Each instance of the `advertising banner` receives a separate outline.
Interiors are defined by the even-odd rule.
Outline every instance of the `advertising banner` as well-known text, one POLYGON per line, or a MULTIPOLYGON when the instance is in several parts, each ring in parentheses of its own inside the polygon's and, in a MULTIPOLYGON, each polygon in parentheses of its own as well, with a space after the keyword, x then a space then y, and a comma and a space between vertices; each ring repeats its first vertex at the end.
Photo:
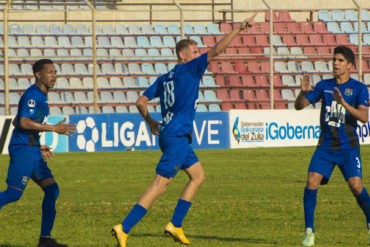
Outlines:
MULTIPOLYGON (((64 135, 60 135, 56 133, 52 132, 43 132, 40 138, 40 143, 47 145, 51 147, 53 152, 68 152, 68 136, 64 135)), ((8 154, 8 147, 12 133, 14 128, 12 122, 15 116, 0 116, 0 147, 1 154, 8 154)), ((65 116, 48 116, 46 123, 55 125, 56 124, 65 118, 65 116)))
MULTIPOLYGON (((70 123, 77 123, 77 133, 72 136, 69 140, 69 150, 74 152, 83 151, 91 152, 100 151, 146 150, 150 150, 159 149, 158 142, 158 137, 152 135, 147 125, 139 113, 128 113, 124 114, 102 114, 80 115, 70 115, 70 123)), ((230 146, 228 113, 220 112, 214 113, 208 112, 206 113, 197 113, 194 123, 193 138, 192 146, 195 148, 209 149, 210 148, 229 148, 230 146)), ((152 113, 151 116, 159 122, 161 118, 160 113, 152 113)))
MULTIPOLYGON (((231 148, 269 147, 300 146, 313 146, 317 145, 321 130, 319 125, 320 109, 305 109, 300 111, 292 110, 231 110, 229 118, 230 120, 230 142, 231 148)), ((359 137, 360 144, 370 144, 370 121, 364 124, 358 121, 357 133, 359 137)))
POLYGON ((231 148, 271 147, 296 146, 309 146, 316 145, 321 131, 319 124, 319 109, 307 109, 302 111, 290 110, 231 110, 229 115, 231 132, 230 139, 231 148))

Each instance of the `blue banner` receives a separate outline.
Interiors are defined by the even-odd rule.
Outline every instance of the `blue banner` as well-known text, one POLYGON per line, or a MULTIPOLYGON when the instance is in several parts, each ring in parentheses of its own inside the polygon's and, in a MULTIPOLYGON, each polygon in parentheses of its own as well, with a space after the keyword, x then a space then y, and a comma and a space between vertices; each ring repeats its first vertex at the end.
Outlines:
MULTIPOLYGON (((77 123, 77 131, 69 140, 69 151, 74 152, 79 152, 112 151, 135 150, 152 150, 159 149, 158 142, 158 137, 151 134, 147 125, 139 113, 125 113, 121 114, 104 114, 70 115, 70 123, 77 123)), ((197 113, 194 123, 193 140, 193 147, 196 149, 230 148, 229 131, 229 126, 228 113, 224 112, 207 112, 205 113, 197 113)), ((151 113, 151 116, 159 122, 161 118, 160 113, 151 113)))
MULTIPOLYGON (((54 132, 44 132, 41 137, 41 143, 42 143, 50 147, 51 147, 52 151, 55 152, 68 152, 68 136, 59 134, 54 132)), ((63 116, 48 116, 47 120, 47 124, 55 125, 61 121, 65 118, 67 117, 63 116)))

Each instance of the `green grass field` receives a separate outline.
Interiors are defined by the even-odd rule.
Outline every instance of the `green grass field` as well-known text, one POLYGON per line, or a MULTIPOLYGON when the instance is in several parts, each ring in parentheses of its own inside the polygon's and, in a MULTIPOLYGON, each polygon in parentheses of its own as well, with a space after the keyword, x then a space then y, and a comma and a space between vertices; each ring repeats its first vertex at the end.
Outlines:
MULTIPOLYGON (((195 199, 183 226, 192 246, 206 247, 257 246, 300 246, 304 229, 304 223, 302 199, 306 178, 307 167, 315 147, 300 148, 247 149, 239 150, 196 150, 197 154, 204 167, 206 174, 206 180, 195 199)), ((59 154, 49 163, 61 190, 57 205, 57 215, 52 236, 71 246, 92 246, 96 247, 115 246, 115 240, 110 234, 111 227, 123 220, 140 195, 153 180, 156 164, 160 156, 160 151, 135 151, 129 152, 78 153, 59 154)), ((316 246, 367 246, 367 233, 364 216, 343 179, 340 171, 336 167, 329 185, 320 187, 316 212, 316 246)), ((31 181, 22 197, 18 202, 3 207, 0 211, 0 247, 17 247, 36 246, 40 230, 42 191, 31 181)), ((166 192, 153 206, 145 217, 131 232, 127 247, 178 246, 173 240, 164 236, 163 229, 171 217, 179 195, 188 178, 184 172, 180 172, 171 184, 166 192)), ((362 146, 362 152, 364 184, 370 189, 370 181, 369 176, 370 146, 362 146)), ((9 159, 7 155, 1 155, 0 160, 0 191, 7 187, 5 181, 9 159)))

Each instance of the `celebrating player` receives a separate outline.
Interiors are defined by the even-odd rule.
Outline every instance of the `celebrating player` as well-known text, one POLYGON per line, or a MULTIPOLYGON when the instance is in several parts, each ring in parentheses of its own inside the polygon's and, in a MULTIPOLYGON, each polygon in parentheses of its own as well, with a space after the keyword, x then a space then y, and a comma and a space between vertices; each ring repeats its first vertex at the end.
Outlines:
POLYGON ((190 179, 189 183, 185 187, 179 199, 172 218, 165 228, 165 233, 183 244, 188 244, 190 243, 184 234, 182 228, 182 223, 191 205, 191 202, 204 179, 204 172, 202 166, 194 152, 190 144, 197 99, 198 95, 200 80, 206 69, 209 62, 224 51, 239 32, 248 28, 253 25, 256 14, 247 19, 238 27, 225 36, 207 53, 200 55, 199 50, 195 41, 188 39, 181 40, 176 45, 176 52, 179 62, 172 70, 158 78, 153 85, 148 88, 141 97, 137 100, 136 104, 141 114, 149 126, 151 132, 155 135, 159 135, 159 144, 162 152, 162 156, 156 168, 156 175, 153 182, 140 198, 137 203, 121 224, 114 226, 112 232, 117 240, 118 246, 122 247, 126 246, 126 241, 131 228, 137 224, 146 213, 149 208, 153 203, 165 190, 180 169, 184 169, 190 179), (158 96, 160 99, 163 121, 161 124, 150 117, 147 108, 148 101, 158 96))
POLYGON ((317 103, 320 99, 322 103, 320 118, 321 133, 317 147, 309 165, 307 183, 304 191, 305 235, 302 246, 314 246, 314 214, 316 203, 318 185, 328 183, 335 165, 338 165, 360 207, 366 216, 367 226, 370 230, 370 198, 365 188, 362 184, 362 166, 359 141, 356 131, 358 120, 364 123, 368 121, 368 106, 369 94, 366 86, 360 82, 350 77, 349 70, 355 63, 355 58, 354 54, 350 48, 343 46, 339 46, 334 49, 333 63, 333 70, 334 78, 325 80, 318 82, 314 89, 311 88, 309 77, 305 75, 301 85, 301 91, 295 102, 295 109, 300 110, 312 103, 317 103))
POLYGON ((7 190, 0 193, 0 209, 5 205, 19 200, 31 177, 45 192, 42 207, 41 235, 39 240, 38 247, 67 247, 67 245, 57 243, 51 236, 51 232, 56 214, 55 204, 59 193, 59 188, 45 160, 51 159, 54 156, 49 147, 40 144, 39 140, 41 132, 46 131, 51 131, 70 136, 75 130, 75 124, 64 124, 65 119, 55 125, 43 124, 49 112, 47 100, 47 94, 50 88, 54 87, 56 80, 56 71, 52 61, 48 59, 40 59, 33 66, 33 71, 35 78, 35 84, 29 87, 22 95, 18 105, 18 111, 13 123, 15 127, 10 141, 9 148, 10 161, 6 183, 8 184, 7 190))

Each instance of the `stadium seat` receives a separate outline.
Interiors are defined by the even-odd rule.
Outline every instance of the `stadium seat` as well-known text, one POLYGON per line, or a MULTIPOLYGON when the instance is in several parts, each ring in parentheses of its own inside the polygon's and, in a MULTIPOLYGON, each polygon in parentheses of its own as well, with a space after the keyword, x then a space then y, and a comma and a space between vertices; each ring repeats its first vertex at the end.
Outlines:
POLYGON ((355 32, 351 23, 349 22, 341 22, 340 25, 341 31, 345 33, 355 33, 355 32))
MULTIPOLYGON (((361 29, 363 30, 360 30, 364 33, 370 32, 370 30, 368 30, 365 24, 365 23, 362 22, 361 25, 361 29)), ((354 33, 358 33, 358 22, 355 22, 353 27, 354 29, 354 33)))
POLYGON ((286 45, 291 46, 295 46, 297 45, 293 35, 282 35, 282 42, 286 45))
POLYGON ((332 13, 332 20, 334 21, 341 22, 347 20, 344 18, 344 14, 342 10, 333 10, 332 13))
POLYGON ((31 46, 35 48, 42 48, 44 47, 44 43, 41 37, 39 36, 32 36, 31 39, 31 46))
POLYGON ((348 39, 347 35, 343 34, 339 34, 335 36, 336 38, 337 43, 341 45, 348 45, 350 44, 348 39))
POLYGON ((232 109, 233 109, 233 107, 231 103, 223 103, 221 107, 222 109, 222 111, 228 111, 232 109))
POLYGON ((208 112, 207 106, 203 104, 198 104, 196 108, 196 112, 208 112))
POLYGON ((220 112, 221 110, 220 106, 217 104, 210 104, 209 107, 208 106, 210 112, 220 112))
POLYGON ((127 67, 128 67, 128 73, 133 74, 142 74, 141 70, 139 65, 135 63, 129 63, 127 67))
POLYGON ((209 23, 208 25, 207 23, 207 29, 209 34, 223 34, 220 31, 219 26, 213 23, 209 23))
POLYGON ((134 78, 132 77, 124 77, 123 80, 123 84, 124 88, 136 88, 137 86, 137 85, 134 78))
POLYGON ((127 101, 127 99, 124 93, 119 91, 114 91, 113 94, 113 99, 114 103, 126 103, 127 101))
POLYGON ((254 80, 252 76, 248 75, 242 75, 241 78, 242 84, 247 87, 255 87, 258 85, 256 85, 254 80))
POLYGON ((204 35, 208 34, 208 33, 205 27, 202 23, 195 23, 193 29, 194 27, 194 32, 195 34, 204 35))
POLYGON ((50 115, 63 115, 62 110, 58 107, 52 106, 54 107, 50 107, 50 115))
POLYGON ((353 22, 358 21, 358 17, 357 12, 356 12, 353 10, 345 10, 344 15, 346 20, 349 21, 353 22))
POLYGON ((286 23, 274 23, 273 28, 274 26, 274 33, 277 34, 287 34, 291 33, 289 31, 286 23))
POLYGON ((287 24, 288 32, 292 33, 293 34, 298 34, 303 33, 300 30, 298 23, 292 22, 287 24))
POLYGON ((134 37, 129 36, 125 36, 124 39, 124 46, 128 48, 134 48, 138 47, 138 44, 137 46, 136 41, 134 37))
POLYGON ((335 36, 332 34, 325 34, 327 35, 323 35, 323 43, 328 46, 336 46, 337 44, 336 39, 335 41, 335 36))
POLYGON ((311 62, 309 61, 302 61, 301 65, 302 71, 307 73, 311 73, 315 72, 315 70, 311 62))
POLYGON ((81 57, 82 57, 82 54, 80 49, 76 49, 74 48, 70 50, 70 56, 81 57))
POLYGON ((42 23, 40 23, 36 25, 36 33, 39 34, 45 35, 49 34, 49 31, 46 25, 42 23))
POLYGON ((278 20, 282 22, 292 22, 293 20, 291 18, 289 11, 279 11, 278 14, 278 20))
POLYGON ((173 48, 175 48, 176 44, 173 38, 174 37, 168 36, 164 36, 163 39, 163 43, 164 47, 173 48))
POLYGON ((51 36, 46 36, 44 40, 45 43, 45 47, 57 47, 58 45, 56 40, 55 37, 51 36))
POLYGON ((68 24, 63 24, 62 30, 63 34, 74 34, 75 32, 73 26, 74 25, 68 24))
POLYGON ((143 74, 149 75, 153 75, 156 74, 156 73, 153 68, 153 65, 149 63, 143 63, 141 66, 141 70, 143 74))
POLYGON ((330 72, 325 62, 323 61, 316 61, 314 62, 315 68, 315 70, 319 72, 328 73, 330 72))
POLYGON ((122 105, 116 107, 116 113, 127 113, 128 111, 127 107, 125 106, 120 106, 122 105))
POLYGON ((27 49, 26 49, 20 48, 22 49, 18 49, 17 52, 17 56, 20 57, 26 58, 30 56, 30 55, 27 49))
POLYGON ((254 61, 248 61, 247 68, 249 72, 256 73, 260 73, 260 69, 258 64, 254 61))
MULTIPOLYGON (((16 23, 11 23, 10 25, 9 23, 8 30, 9 34, 18 34, 22 33, 22 31, 20 25, 16 23)), ((2 24, 2 30, 4 27, 2 22, 2 24)), ((25 33, 24 30, 23 33, 25 33)))
POLYGON ((288 71, 286 66, 284 62, 278 61, 276 62, 274 62, 274 70, 280 73, 287 73, 288 71))
POLYGON ((138 98, 139 97, 137 93, 133 91, 130 91, 126 93, 126 96, 127 102, 131 103, 135 103, 138 98))
POLYGON ((168 34, 166 27, 162 24, 156 24, 155 23, 154 28, 155 33, 159 34, 164 35, 168 34))
POLYGON ((180 29, 180 27, 175 23, 170 23, 169 25, 168 23, 167 29, 169 34, 174 35, 179 35, 181 34, 180 29))
POLYGON ((311 23, 307 22, 302 22, 300 25, 301 32, 305 33, 306 34, 312 34, 316 32, 314 31, 311 23))
POLYGON ((115 34, 115 32, 112 25, 108 23, 104 23, 102 26, 102 33, 105 34, 111 34, 109 35, 115 34))
POLYGON ((257 87, 261 88, 265 88, 269 87, 270 84, 269 83, 266 76, 262 75, 257 75, 255 78, 255 83, 257 87))
POLYGON ((105 89, 110 88, 110 85, 108 79, 104 77, 98 77, 97 80, 97 87, 100 88, 105 89))
POLYGON ((148 23, 145 23, 141 25, 141 30, 143 34, 148 34, 150 35, 155 34, 155 30, 154 32, 152 25, 148 23))
POLYGON ((315 46, 319 46, 323 45, 323 42, 320 35, 316 34, 311 35, 309 36, 309 40, 311 44, 311 45, 315 46))
POLYGON ((226 23, 221 23, 220 26, 220 31, 223 33, 228 33, 232 31, 233 29, 231 25, 232 24, 226 23))
POLYGON ((246 67, 245 64, 241 61, 237 61, 236 60, 235 65, 234 67, 236 72, 242 73, 246 73, 248 72, 246 67))
POLYGON ((328 33, 328 31, 327 31, 325 23, 321 22, 315 22, 314 21, 313 26, 314 33, 325 34, 323 33, 328 33))
POLYGON ((302 35, 296 35, 296 39, 297 45, 304 46, 309 46, 310 44, 309 39, 308 41, 308 36, 306 35, 300 34, 302 35))
POLYGON ((128 30, 126 26, 125 25, 121 23, 117 23, 115 29, 117 34, 128 34, 128 30))
POLYGON ((243 90, 243 96, 244 100, 249 101, 256 101, 256 97, 254 91, 249 89, 247 90, 243 90))
POLYGON ((267 39, 267 36, 263 35, 257 35, 256 38, 256 44, 258 44, 260 46, 269 46, 269 43, 267 39))
POLYGON ((69 55, 69 53, 67 49, 57 49, 57 56, 64 57, 68 57, 69 55))
POLYGON ((341 33, 343 33, 342 29, 341 31, 337 23, 335 22, 328 22, 327 25, 327 30, 332 33, 336 34, 341 33))
MULTIPOLYGON (((265 12, 265 22, 269 22, 270 20, 270 11, 268 10, 266 11, 265 12)), ((273 12, 273 21, 276 22, 278 21, 277 11, 273 11, 272 14, 273 12)))
POLYGON ((103 103, 112 103, 114 102, 112 94, 109 92, 104 91, 100 93, 100 102, 103 103))

